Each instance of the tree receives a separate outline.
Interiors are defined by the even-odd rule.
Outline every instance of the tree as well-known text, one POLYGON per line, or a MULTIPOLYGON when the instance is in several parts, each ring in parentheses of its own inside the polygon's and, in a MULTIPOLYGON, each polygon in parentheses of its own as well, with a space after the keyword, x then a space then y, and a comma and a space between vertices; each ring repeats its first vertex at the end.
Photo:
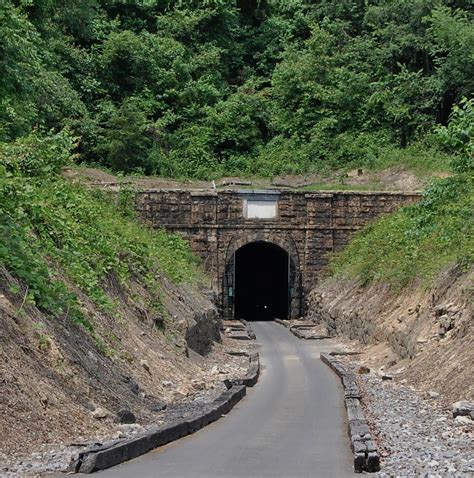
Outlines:
POLYGON ((151 138, 148 132, 149 123, 145 114, 138 105, 136 99, 131 98, 124 100, 119 108, 114 108, 110 116, 103 126, 99 129, 99 139, 96 151, 103 160, 105 164, 119 171, 129 172, 140 169, 144 172, 151 172, 148 163, 148 156, 151 143, 151 138))
POLYGON ((474 99, 463 98, 458 105, 454 105, 447 127, 441 126, 437 128, 438 137, 444 145, 457 155, 453 162, 453 169, 457 172, 474 172, 474 99))

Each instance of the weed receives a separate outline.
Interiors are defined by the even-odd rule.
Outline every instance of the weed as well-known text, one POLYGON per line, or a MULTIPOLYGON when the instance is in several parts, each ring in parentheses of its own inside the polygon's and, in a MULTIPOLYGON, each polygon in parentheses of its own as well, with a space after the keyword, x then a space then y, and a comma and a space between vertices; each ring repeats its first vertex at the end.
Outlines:
POLYGON ((332 274, 346 274, 358 277, 365 283, 376 281, 386 281, 399 289, 417 278, 425 285, 430 284, 445 267, 456 264, 466 269, 474 263, 474 174, 466 173, 432 183, 425 193, 422 201, 417 204, 403 208, 394 214, 381 218, 358 233, 348 247, 336 256, 331 265, 332 274))

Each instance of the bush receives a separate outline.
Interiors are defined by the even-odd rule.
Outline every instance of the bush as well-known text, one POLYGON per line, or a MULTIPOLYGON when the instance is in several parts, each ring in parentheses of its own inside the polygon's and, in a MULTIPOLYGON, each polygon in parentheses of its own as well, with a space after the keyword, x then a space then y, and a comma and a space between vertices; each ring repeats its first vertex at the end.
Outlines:
POLYGON ((91 324, 82 314, 78 298, 71 290, 78 287, 99 306, 108 310, 113 307, 104 290, 104 282, 111 274, 123 282, 134 277, 146 284, 155 295, 159 295, 159 274, 164 274, 176 282, 195 280, 199 275, 198 260, 191 252, 188 244, 180 237, 161 231, 153 231, 138 223, 132 214, 134 197, 127 194, 122 203, 126 202, 129 207, 118 210, 112 199, 101 192, 70 183, 58 174, 60 167, 69 161, 73 141, 65 132, 57 135, 42 137, 36 134, 10 144, 0 143, 0 155, 5 173, 0 178, 0 263, 27 286, 28 300, 57 317, 67 316, 91 328, 91 324))
POLYGON ((133 98, 124 101, 118 109, 113 108, 110 115, 98 132, 97 144, 95 151, 103 160, 106 166, 112 167, 115 171, 126 172, 130 172, 140 169, 148 173, 152 173, 148 159, 152 142, 150 135, 148 131, 149 125, 146 115, 133 98))
POLYGON ((440 140, 449 151, 456 154, 452 164, 454 170, 458 172, 470 172, 474 171, 474 99, 470 99, 464 98, 459 105, 455 105, 450 116, 450 120, 447 127, 438 127, 436 131, 440 140))
POLYGON ((75 139, 66 131, 51 135, 44 135, 37 131, 35 131, 29 135, 21 138, 9 143, 0 143, 0 168, 3 168, 6 176, 25 176, 46 177, 59 173, 62 167, 72 162, 74 157, 70 154, 75 144, 75 139))

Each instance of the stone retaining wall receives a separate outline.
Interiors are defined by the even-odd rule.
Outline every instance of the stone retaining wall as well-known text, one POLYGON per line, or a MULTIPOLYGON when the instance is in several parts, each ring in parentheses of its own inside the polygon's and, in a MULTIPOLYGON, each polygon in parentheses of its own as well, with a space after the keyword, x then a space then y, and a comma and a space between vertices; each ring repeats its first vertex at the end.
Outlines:
POLYGON ((237 249, 251 242, 264 241, 273 243, 284 249, 290 256, 290 317, 295 318, 303 314, 305 294, 314 286, 326 266, 331 252, 341 250, 350 240, 355 231, 382 214, 393 212, 401 206, 417 202, 421 196, 416 193, 386 192, 300 192, 281 190, 260 191, 254 190, 195 191, 187 190, 147 190, 138 193, 136 207, 142 219, 155 228, 165 228, 170 231, 179 233, 189 240, 192 248, 203 260, 204 266, 213 279, 214 288, 219 292, 219 300, 224 318, 233 318, 233 305, 232 298, 228 291, 233 287, 232 278, 233 257, 237 249), (275 217, 258 219, 246 217, 246 205, 253 201, 274 203, 276 207, 275 217))

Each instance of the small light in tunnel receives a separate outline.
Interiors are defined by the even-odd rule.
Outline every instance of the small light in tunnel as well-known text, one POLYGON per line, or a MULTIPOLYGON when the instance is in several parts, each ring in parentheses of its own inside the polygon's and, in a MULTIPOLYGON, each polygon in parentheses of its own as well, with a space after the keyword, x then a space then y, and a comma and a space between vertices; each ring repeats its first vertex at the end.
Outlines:
POLYGON ((235 317, 251 320, 271 320, 276 316, 286 317, 288 313, 288 267, 289 261, 287 251, 274 244, 261 241, 255 241, 239 248, 235 255, 235 288, 234 292, 235 304, 235 317))

